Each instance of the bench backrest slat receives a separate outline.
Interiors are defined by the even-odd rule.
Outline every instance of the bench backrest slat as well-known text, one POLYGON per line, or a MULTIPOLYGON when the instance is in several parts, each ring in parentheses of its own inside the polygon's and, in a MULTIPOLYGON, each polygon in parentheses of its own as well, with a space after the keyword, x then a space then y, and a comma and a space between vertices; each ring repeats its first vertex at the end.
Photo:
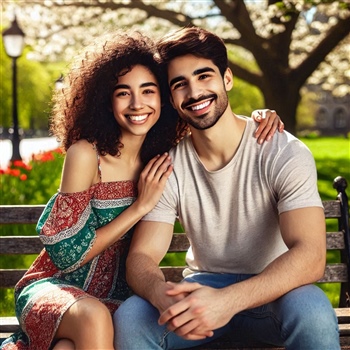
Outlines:
MULTIPOLYGON (((0 236, 0 254, 4 255, 13 254, 37 254, 43 249, 43 245, 38 236, 0 236)), ((331 232, 326 234, 327 246, 327 250, 335 250, 344 249, 344 236, 343 232, 331 232)), ((168 251, 171 252, 186 252, 189 247, 189 243, 187 238, 185 234, 174 234, 171 244, 168 251)))
MULTIPOLYGON (((0 205, 0 224, 36 224, 45 206, 43 205, 0 205)), ((325 209, 325 216, 328 218, 339 218, 341 215, 340 203, 339 200, 330 200, 326 201, 322 201, 325 209)))
MULTIPOLYGON (((325 272, 324 277, 317 282, 321 282, 319 283, 347 282, 347 268, 346 264, 339 263, 337 264, 327 264, 325 272)), ((15 285, 24 274, 27 271, 23 269, 0 269, 0 286, 6 288, 10 288, 15 286, 15 285)), ((174 267, 166 266, 161 268, 167 280, 177 282, 181 281, 182 277, 183 266, 174 267)))
POLYGON ((45 205, 0 205, 0 224, 36 224, 39 218, 45 207, 45 205))

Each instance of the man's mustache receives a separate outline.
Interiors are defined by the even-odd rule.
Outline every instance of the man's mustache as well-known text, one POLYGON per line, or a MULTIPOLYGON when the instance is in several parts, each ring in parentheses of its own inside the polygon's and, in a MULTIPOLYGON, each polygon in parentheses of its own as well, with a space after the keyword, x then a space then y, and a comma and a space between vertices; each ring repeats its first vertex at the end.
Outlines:
POLYGON ((201 96, 201 97, 197 99, 191 98, 188 100, 182 103, 181 106, 182 109, 186 109, 189 106, 193 104, 197 104, 201 102, 202 101, 210 99, 216 99, 217 97, 217 95, 215 94, 211 94, 209 95, 201 96))

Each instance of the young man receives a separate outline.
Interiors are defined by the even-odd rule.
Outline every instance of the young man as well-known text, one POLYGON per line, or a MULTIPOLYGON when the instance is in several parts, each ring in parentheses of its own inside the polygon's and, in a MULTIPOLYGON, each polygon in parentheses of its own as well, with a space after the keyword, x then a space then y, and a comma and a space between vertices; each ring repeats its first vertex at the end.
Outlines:
POLYGON ((276 134, 270 142, 258 145, 253 137, 254 123, 248 118, 235 115, 230 108, 227 93, 233 87, 233 77, 227 63, 227 53, 223 41, 215 35, 200 28, 185 28, 162 39, 159 44, 159 52, 167 68, 171 99, 181 118, 189 124, 191 134, 171 151, 174 169, 158 204, 138 225, 135 231, 127 262, 128 282, 137 295, 130 298, 119 308, 114 317, 115 327, 115 345, 118 350, 143 349, 171 349, 191 347, 208 341, 226 332, 240 339, 253 339, 266 343, 284 346, 288 349, 339 349, 337 321, 334 312, 325 294, 312 283, 323 276, 326 256, 324 218, 322 204, 318 194, 315 164, 311 153, 301 142, 288 133, 276 134), (179 284, 166 282, 158 266, 169 246, 176 217, 180 220, 191 243, 187 256, 188 269, 184 273, 185 280, 179 284))

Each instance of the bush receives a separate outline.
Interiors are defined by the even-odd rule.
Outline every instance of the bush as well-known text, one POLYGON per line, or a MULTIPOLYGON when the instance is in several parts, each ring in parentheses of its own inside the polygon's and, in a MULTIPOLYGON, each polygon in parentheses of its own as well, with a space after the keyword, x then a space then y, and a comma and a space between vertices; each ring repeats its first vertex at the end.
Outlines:
POLYGON ((1 195, 0 202, 1 205, 10 204, 45 204, 50 198, 59 188, 61 173, 64 157, 60 148, 54 150, 41 153, 37 155, 33 155, 31 160, 28 165, 22 161, 18 161, 10 162, 8 168, 4 170, 0 169, 0 191, 1 195))

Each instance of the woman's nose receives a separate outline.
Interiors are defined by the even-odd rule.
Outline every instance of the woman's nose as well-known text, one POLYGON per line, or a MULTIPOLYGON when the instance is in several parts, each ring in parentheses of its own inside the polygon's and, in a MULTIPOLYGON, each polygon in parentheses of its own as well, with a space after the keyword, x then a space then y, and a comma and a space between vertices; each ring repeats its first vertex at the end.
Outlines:
POLYGON ((133 95, 132 98, 130 105, 130 108, 133 109, 137 110, 143 108, 144 105, 141 97, 137 95, 133 95))

